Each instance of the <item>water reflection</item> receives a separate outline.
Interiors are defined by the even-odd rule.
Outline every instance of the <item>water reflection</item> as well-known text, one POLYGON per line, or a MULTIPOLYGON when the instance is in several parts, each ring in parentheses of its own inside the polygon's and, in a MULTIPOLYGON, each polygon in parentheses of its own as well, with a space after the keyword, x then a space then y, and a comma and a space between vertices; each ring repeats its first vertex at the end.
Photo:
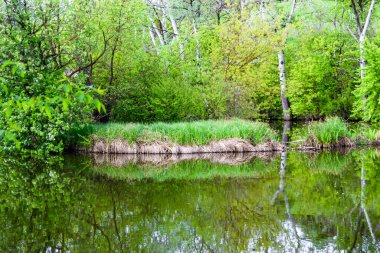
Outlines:
POLYGON ((265 161, 253 156, 241 165, 211 164, 211 159, 199 161, 184 161, 166 164, 157 168, 152 162, 141 166, 136 163, 122 165, 112 170, 112 160, 105 160, 100 163, 94 162, 93 158, 82 156, 36 160, 4 157, 0 159, 0 224, 2 228, 0 243, 1 252, 182 252, 321 252, 350 251, 379 252, 380 224, 379 174, 380 158, 377 150, 362 150, 343 155, 338 153, 302 153, 290 152, 286 154, 286 164, 280 155, 265 161), (124 170, 142 175, 132 177, 120 172, 124 170), (118 180, 110 179, 119 172, 118 180), (197 174, 207 174, 208 178, 202 178, 197 174), (191 169, 198 171, 191 174, 191 169))
POLYGON ((206 153, 184 154, 105 154, 97 153, 91 154, 92 159, 93 157, 95 165, 100 165, 109 164, 116 167, 125 166, 129 164, 164 166, 170 165, 178 163, 185 161, 205 160, 215 164, 238 165, 250 162, 254 159, 259 158, 266 161, 271 161, 281 153, 275 152, 244 152, 242 153, 206 153))

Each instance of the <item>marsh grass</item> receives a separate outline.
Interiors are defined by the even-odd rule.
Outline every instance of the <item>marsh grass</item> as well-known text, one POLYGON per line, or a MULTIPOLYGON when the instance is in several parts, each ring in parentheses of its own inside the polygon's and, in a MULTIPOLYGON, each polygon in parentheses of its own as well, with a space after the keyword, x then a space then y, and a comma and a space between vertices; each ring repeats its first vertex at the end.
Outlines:
POLYGON ((348 127, 347 123, 343 120, 337 117, 330 117, 332 118, 327 118, 324 122, 320 121, 318 122, 314 122, 308 125, 305 129, 301 130, 301 134, 303 135, 306 141, 306 145, 319 147, 322 146, 337 146, 344 145, 342 146, 350 145, 350 140, 352 133, 348 127))
POLYGON ((215 120, 188 122, 168 123, 161 122, 150 124, 126 123, 118 123, 96 124, 92 125, 89 132, 92 139, 101 139, 109 141, 115 139, 127 140, 130 144, 138 142, 150 143, 157 141, 171 142, 183 145, 203 145, 215 140, 221 140, 231 138, 239 138, 250 141, 255 144, 259 144, 268 141, 274 141, 278 138, 276 132, 269 127, 266 123, 247 121, 245 120, 236 119, 232 120, 215 120))
POLYGON ((359 124, 355 126, 354 126, 352 130, 352 139, 359 145, 364 145, 369 144, 380 143, 380 131, 377 127, 371 126, 367 124, 359 124))

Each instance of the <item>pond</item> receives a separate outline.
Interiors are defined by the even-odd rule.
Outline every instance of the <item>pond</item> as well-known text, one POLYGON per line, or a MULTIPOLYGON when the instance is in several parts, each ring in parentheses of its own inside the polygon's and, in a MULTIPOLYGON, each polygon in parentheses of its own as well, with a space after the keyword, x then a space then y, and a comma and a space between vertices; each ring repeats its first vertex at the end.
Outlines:
POLYGON ((333 152, 304 153, 298 152, 263 154, 235 154, 171 156, 102 156, 71 155, 41 159, 0 157, 0 224, 1 228, 0 252, 338 252, 380 252, 380 150, 373 149, 333 152))

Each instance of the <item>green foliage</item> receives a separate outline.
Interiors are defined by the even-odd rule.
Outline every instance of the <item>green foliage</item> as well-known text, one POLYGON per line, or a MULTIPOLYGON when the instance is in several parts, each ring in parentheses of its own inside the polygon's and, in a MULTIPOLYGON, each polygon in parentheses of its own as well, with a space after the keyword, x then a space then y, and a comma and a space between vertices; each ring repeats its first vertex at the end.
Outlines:
POLYGON ((355 96, 355 101, 354 116, 361 118, 363 120, 376 122, 380 121, 380 57, 380 35, 375 40, 368 43, 367 44, 365 56, 367 62, 367 66, 365 70, 365 76, 362 83, 358 84, 354 92, 355 96))
POLYGON ((298 39, 289 40, 287 53, 289 76, 288 91, 292 112, 296 117, 305 118, 318 118, 322 116, 326 116, 339 115, 343 117, 348 117, 351 110, 353 100, 352 91, 357 74, 355 70, 358 66, 353 54, 354 48, 352 38, 342 33, 328 30, 320 32, 307 34, 298 39))
MULTIPOLYGON (((61 25, 73 22, 68 16, 60 14, 65 2, 54 1, 46 5, 39 1, 7 1, 0 4, 1 11, 0 18, 1 22, 0 29, 1 38, 0 45, 0 96, 0 143, 1 151, 14 152, 31 152, 35 153, 62 152, 65 142, 68 138, 67 134, 72 128, 79 127, 89 121, 92 112, 96 109, 100 111, 105 109, 102 103, 94 96, 102 91, 84 84, 83 80, 78 82, 83 75, 79 74, 75 80, 67 78, 64 74, 72 76, 83 68, 76 66, 74 58, 81 58, 79 54, 74 57, 76 49, 82 48, 80 43, 74 45, 70 42, 77 37, 84 44, 83 37, 90 30, 84 29, 80 35, 68 33, 61 25)), ((73 11, 78 5, 73 5, 73 11)))
MULTIPOLYGON (((151 122, 160 121, 171 122, 175 121, 240 118, 247 119, 271 119, 282 118, 277 53, 283 49, 286 57, 286 85, 292 113, 297 118, 312 119, 336 115, 346 119, 354 112, 354 117, 378 122, 379 42, 371 42, 366 50, 368 66, 365 80, 351 93, 358 78, 357 43, 347 31, 347 27, 351 27, 351 7, 346 3, 321 0, 314 0, 297 2, 296 10, 290 24, 285 27, 292 1, 270 1, 263 6, 253 1, 242 6, 240 1, 185 1, 169 0, 157 5, 136 0, 84 1, 27 1, 13 0, 0 2, 0 59, 3 66, 0 81, 0 91, 3 101, 2 116, 10 121, 3 124, 0 134, 6 149, 34 149, 41 145, 42 150, 61 151, 60 141, 70 141, 75 137, 65 136, 67 132, 79 132, 72 128, 88 121, 94 108, 100 111, 93 115, 98 121, 151 122), (105 91, 103 95, 96 94, 90 87, 102 87, 105 91), (66 94, 60 85, 70 86, 72 90, 66 94), (29 121, 41 123, 25 123, 33 113, 29 121), (63 79, 63 72, 69 79, 63 79)), ((378 22, 373 21, 369 35, 376 34, 378 22)))
POLYGON ((25 65, 21 63, 6 62, 1 67, 1 74, 0 85, 3 89, 0 93, 0 143, 3 151, 40 152, 62 152, 64 146, 63 143, 67 137, 66 134, 74 127, 79 127, 79 124, 84 124, 96 107, 99 111, 105 108, 98 99, 94 99, 92 95, 96 90, 91 91, 88 87, 71 82, 59 72, 55 73, 43 72, 39 75, 35 76, 25 71, 25 65))
POLYGON ((207 121, 184 122, 176 123, 131 124, 114 123, 100 124, 93 125, 92 138, 109 140, 116 139, 121 139, 126 140, 130 143, 136 143, 138 140, 143 141, 168 140, 180 144, 190 144, 197 145, 206 144, 213 140, 220 140, 230 138, 240 138, 252 141, 257 144, 267 141, 272 141, 276 139, 276 133, 265 123, 245 121, 244 120, 214 121, 207 121))

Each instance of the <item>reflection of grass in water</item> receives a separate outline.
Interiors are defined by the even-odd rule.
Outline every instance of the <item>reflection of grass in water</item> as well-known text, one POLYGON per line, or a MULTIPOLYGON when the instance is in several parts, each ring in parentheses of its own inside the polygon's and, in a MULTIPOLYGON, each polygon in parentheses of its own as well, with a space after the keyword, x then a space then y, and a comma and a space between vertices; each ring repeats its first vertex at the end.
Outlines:
POLYGON ((276 174, 280 163, 275 161, 270 162, 266 162, 260 159, 256 159, 249 163, 241 165, 235 165, 213 164, 207 161, 185 161, 166 167, 156 167, 152 165, 145 165, 129 164, 121 167, 117 167, 110 165, 102 165, 93 167, 93 171, 97 174, 105 175, 110 178, 124 180, 134 180, 151 179, 155 181, 164 181, 174 179, 183 179, 187 180, 202 179, 206 179, 218 177, 260 177, 268 174, 272 172, 276 174))
POLYGON ((208 143, 213 140, 220 140, 230 138, 240 138, 251 141, 254 143, 261 143, 268 140, 275 140, 276 134, 266 123, 248 121, 237 119, 233 120, 214 120, 189 122, 167 123, 140 124, 134 123, 116 123, 98 124, 92 125, 90 131, 94 139, 104 139, 108 140, 117 139, 122 139, 132 143, 139 141, 149 142, 156 141, 171 141, 180 144, 202 145, 208 143))
POLYGON ((349 154, 345 155, 340 154, 337 152, 320 152, 322 153, 318 153, 315 159, 311 159, 309 165, 310 169, 317 171, 325 172, 335 174, 339 174, 345 170, 352 162, 352 158, 349 154))
POLYGON ((322 172, 323 173, 334 174, 336 175, 342 172, 353 162, 352 157, 350 154, 343 155, 338 152, 324 152, 310 153, 294 152, 290 152, 289 159, 289 165, 294 169, 310 170, 318 173, 322 172))

